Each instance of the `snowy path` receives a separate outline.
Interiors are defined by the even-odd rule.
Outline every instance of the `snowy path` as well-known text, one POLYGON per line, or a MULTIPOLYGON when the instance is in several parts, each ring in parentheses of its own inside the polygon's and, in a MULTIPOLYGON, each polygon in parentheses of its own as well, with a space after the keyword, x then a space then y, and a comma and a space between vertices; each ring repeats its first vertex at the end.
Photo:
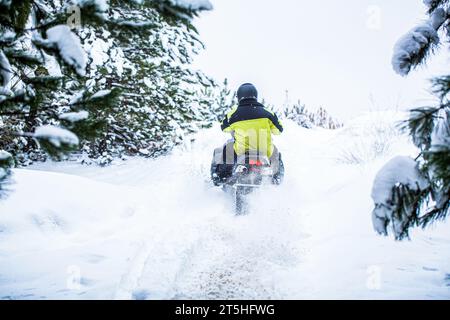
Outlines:
MULTIPOLYGON (((450 227, 447 222, 431 230, 413 232, 413 242, 397 243, 373 234, 370 217, 371 206, 370 191, 373 176, 386 159, 378 159, 363 165, 347 165, 337 163, 340 151, 351 143, 355 132, 348 130, 341 131, 303 130, 288 122, 286 135, 276 141, 283 153, 287 168, 285 184, 278 188, 269 188, 254 195, 251 200, 252 214, 234 218, 229 197, 208 183, 209 163, 213 148, 226 138, 215 128, 201 133, 194 144, 180 149, 167 157, 154 160, 137 159, 102 169, 69 163, 36 165, 32 170, 15 170, 16 190, 6 201, 0 203, 0 298, 174 299, 185 298, 411 298, 450 298, 450 227)), ((391 152, 407 153, 411 149, 394 145, 391 152)))

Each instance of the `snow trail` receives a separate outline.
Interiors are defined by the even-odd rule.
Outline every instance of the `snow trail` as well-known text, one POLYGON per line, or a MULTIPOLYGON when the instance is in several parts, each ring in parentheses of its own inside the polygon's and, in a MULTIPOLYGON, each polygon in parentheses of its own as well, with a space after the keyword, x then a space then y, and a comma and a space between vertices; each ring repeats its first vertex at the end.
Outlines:
MULTIPOLYGON (((217 128, 206 130, 197 135, 194 143, 183 146, 168 156, 153 160, 133 159, 104 168, 82 166, 72 163, 46 163, 34 166, 31 170, 15 170, 16 190, 7 201, 0 203, 0 298, 127 299, 233 299, 360 298, 449 298, 450 292, 448 285, 450 237, 448 223, 439 225, 433 230, 414 232, 412 242, 398 243, 377 236, 372 229, 370 215, 372 207, 370 192, 375 174, 389 156, 398 153, 407 154, 413 150, 396 136, 390 151, 378 159, 357 165, 338 163, 342 148, 351 148, 359 137, 350 129, 335 131, 302 129, 291 123, 286 123, 286 133, 275 141, 282 153, 286 164, 286 180, 282 186, 262 189, 250 197, 251 214, 240 217, 234 217, 231 199, 209 182, 209 167, 213 149, 228 138, 217 128)), ((365 133, 362 138, 370 145, 372 138, 365 133)))

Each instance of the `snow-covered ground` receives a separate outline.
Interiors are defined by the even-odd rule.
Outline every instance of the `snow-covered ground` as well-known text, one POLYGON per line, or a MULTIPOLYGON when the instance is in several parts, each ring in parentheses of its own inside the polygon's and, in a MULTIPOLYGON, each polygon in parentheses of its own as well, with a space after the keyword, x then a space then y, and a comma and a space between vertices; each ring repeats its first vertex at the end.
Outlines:
POLYGON ((392 123, 400 115, 388 113, 371 114, 357 119, 338 131, 302 129, 292 123, 286 123, 286 132, 275 141, 283 153, 286 169, 285 183, 278 188, 269 187, 251 196, 251 214, 240 217, 233 216, 232 202, 220 189, 214 188, 208 180, 212 150, 227 138, 217 127, 200 133, 193 144, 183 146, 168 156, 154 160, 134 159, 104 168, 81 166, 75 163, 44 163, 25 170, 14 170, 15 183, 10 198, 0 202, 0 299, 95 299, 264 298, 275 299, 326 298, 387 299, 401 298, 450 299, 450 223, 442 223, 424 231, 419 230, 412 232, 412 241, 399 243, 375 234, 371 224, 371 188, 376 172, 391 156, 413 154, 414 150, 407 140, 393 129, 392 123))

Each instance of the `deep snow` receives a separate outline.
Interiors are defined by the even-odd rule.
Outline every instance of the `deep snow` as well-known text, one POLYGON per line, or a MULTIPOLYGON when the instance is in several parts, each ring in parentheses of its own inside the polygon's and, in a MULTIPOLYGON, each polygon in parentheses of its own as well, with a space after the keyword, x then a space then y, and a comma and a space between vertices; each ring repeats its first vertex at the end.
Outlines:
POLYGON ((13 191, 7 200, 0 203, 0 299, 112 299, 245 298, 296 299, 301 298, 376 299, 411 298, 450 299, 450 223, 441 223, 426 231, 418 230, 412 233, 412 241, 400 243, 377 235, 371 225, 372 202, 370 195, 375 173, 394 155, 413 155, 414 149, 403 136, 394 133, 392 122, 398 114, 368 114, 337 131, 301 129, 292 123, 286 123, 286 132, 275 140, 283 154, 286 165, 286 181, 281 187, 267 187, 251 197, 252 212, 248 216, 234 217, 230 199, 208 181, 209 167, 213 149, 228 138, 217 127, 199 133, 194 144, 187 144, 166 157, 154 160, 133 159, 104 168, 81 166, 75 163, 44 163, 25 170, 15 170, 13 191))

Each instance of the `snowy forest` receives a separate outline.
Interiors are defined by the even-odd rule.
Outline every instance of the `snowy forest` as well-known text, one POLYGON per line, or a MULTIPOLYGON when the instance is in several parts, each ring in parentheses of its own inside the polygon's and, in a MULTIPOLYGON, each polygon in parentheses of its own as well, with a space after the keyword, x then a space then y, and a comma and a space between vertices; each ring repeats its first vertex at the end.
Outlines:
MULTIPOLYGON (((282 164, 283 176, 270 185, 243 175, 254 166, 242 173, 234 163, 231 175, 218 189, 216 151, 231 138, 225 128, 230 126, 235 145, 240 140, 239 122, 254 125, 260 118, 247 115, 237 120, 242 101, 237 85, 251 81, 232 73, 246 68, 246 64, 229 66, 226 75, 201 62, 217 51, 207 49, 212 36, 204 37, 200 24, 209 15, 229 18, 224 0, 0 0, 0 299, 136 299, 450 299, 450 269, 450 101, 449 47, 450 43, 450 0, 415 0, 425 15, 409 30, 400 30, 389 52, 390 64, 382 61, 395 83, 420 84, 417 74, 437 68, 439 72, 427 78, 429 98, 415 105, 374 110, 362 106, 344 118, 336 106, 311 99, 308 86, 300 88, 306 97, 289 88, 302 86, 286 83, 284 93, 259 90, 256 99, 261 102, 282 164), (432 64, 443 57, 445 68, 432 64)), ((248 48, 226 43, 239 58, 258 54, 270 44, 251 40, 252 27, 242 37, 248 48)), ((357 91, 344 86, 354 74, 353 68, 335 85, 348 96, 357 91)), ((264 155, 272 164, 257 173, 275 179, 273 152, 264 155)), ((309 79, 310 87, 321 87, 318 97, 332 95, 324 85, 309 79)), ((290 58, 288 46, 280 60, 290 58)), ((260 66, 271 77, 269 65, 260 66)), ((396 86, 380 81, 381 88, 396 86)), ((299 39, 305 29, 298 28, 299 39)), ((354 84, 365 81, 356 77, 354 84)), ((301 7, 306 1, 294 4, 301 7)), ((295 70, 283 69, 286 74, 295 70)))

